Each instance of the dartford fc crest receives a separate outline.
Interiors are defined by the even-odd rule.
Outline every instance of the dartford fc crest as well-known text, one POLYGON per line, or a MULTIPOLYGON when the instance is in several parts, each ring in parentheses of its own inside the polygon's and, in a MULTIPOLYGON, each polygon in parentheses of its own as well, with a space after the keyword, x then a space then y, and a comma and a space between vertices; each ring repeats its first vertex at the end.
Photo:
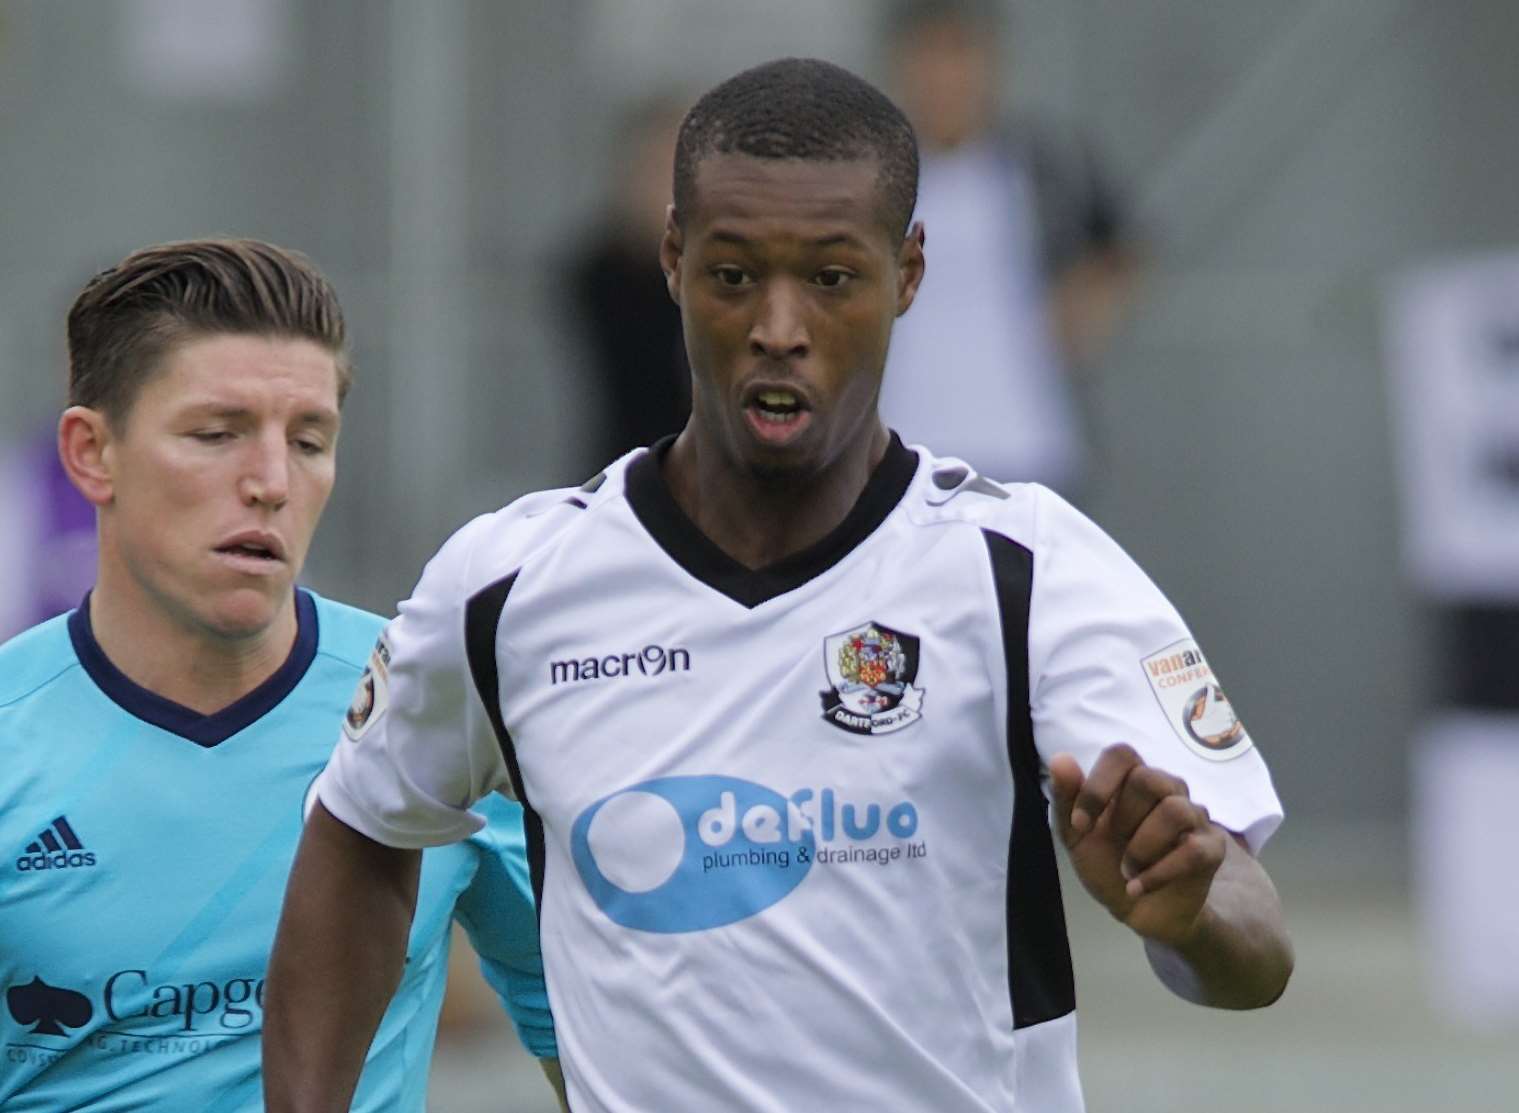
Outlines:
POLYGON ((913 686, 919 666, 919 639, 872 621, 824 640, 825 669, 832 688, 821 693, 824 718, 837 727, 857 734, 880 734, 903 729, 920 719, 924 691, 913 686))

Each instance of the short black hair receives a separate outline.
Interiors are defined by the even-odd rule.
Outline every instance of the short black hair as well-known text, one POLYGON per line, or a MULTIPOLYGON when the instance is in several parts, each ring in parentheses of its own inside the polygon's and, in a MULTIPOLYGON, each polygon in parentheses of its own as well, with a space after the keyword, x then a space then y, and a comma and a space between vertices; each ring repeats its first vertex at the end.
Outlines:
POLYGON ((696 173, 701 160, 711 154, 741 154, 759 158, 844 161, 873 157, 878 160, 883 219, 897 236, 905 235, 916 203, 919 167, 916 135, 902 111, 877 88, 841 67, 822 60, 789 58, 769 62, 742 72, 708 91, 687 113, 679 131, 674 162, 673 200, 678 221, 695 208, 696 173))

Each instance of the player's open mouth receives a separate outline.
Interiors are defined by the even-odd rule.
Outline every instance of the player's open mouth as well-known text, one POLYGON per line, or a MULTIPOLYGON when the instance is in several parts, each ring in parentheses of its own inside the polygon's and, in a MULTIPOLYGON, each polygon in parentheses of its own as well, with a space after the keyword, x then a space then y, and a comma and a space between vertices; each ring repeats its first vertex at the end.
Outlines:
POLYGON ((246 556, 260 559, 273 560, 277 559, 272 552, 267 549, 254 545, 236 545, 234 546, 225 546, 218 549, 219 552, 246 556))
POLYGON ((249 569, 272 568, 285 562, 283 544, 273 535, 260 532, 250 532, 234 536, 215 548, 217 553, 232 560, 241 567, 249 569))
POLYGON ((765 388, 753 391, 746 400, 745 413, 751 428, 762 440, 773 443, 784 442, 797 434, 810 422, 811 412, 804 398, 796 392, 782 388, 765 388))
POLYGON ((803 411, 802 403, 793 392, 781 390, 767 390, 759 392, 752 404, 752 408, 760 419, 771 424, 783 424, 796 421, 803 411))

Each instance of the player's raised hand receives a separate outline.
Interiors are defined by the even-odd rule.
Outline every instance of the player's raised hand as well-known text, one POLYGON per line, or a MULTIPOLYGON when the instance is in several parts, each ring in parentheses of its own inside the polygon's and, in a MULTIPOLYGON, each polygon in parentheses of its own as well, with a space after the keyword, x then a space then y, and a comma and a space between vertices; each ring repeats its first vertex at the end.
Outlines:
POLYGON ((1121 743, 1105 748, 1086 775, 1070 754, 1057 755, 1049 762, 1058 832, 1086 889, 1119 920, 1147 939, 1170 945, 1184 943, 1196 930, 1214 875, 1223 861, 1230 835, 1211 821, 1206 808, 1190 799, 1187 784, 1180 778, 1145 763, 1131 746, 1121 743))

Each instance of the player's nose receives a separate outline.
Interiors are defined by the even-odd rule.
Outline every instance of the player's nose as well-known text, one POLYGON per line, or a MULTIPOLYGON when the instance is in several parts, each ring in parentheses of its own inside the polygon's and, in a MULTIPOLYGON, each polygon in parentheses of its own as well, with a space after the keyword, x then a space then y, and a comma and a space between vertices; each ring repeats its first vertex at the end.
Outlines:
POLYGON ((289 496, 290 473, 289 460, 290 447, 281 431, 277 438, 273 433, 250 441, 250 449, 239 485, 240 493, 244 501, 250 505, 261 504, 277 508, 284 505, 289 496))
POLYGON ((749 334, 751 355, 777 360, 807 356, 810 349, 810 339, 807 329, 804 296, 794 283, 777 281, 766 285, 759 296, 749 334))

